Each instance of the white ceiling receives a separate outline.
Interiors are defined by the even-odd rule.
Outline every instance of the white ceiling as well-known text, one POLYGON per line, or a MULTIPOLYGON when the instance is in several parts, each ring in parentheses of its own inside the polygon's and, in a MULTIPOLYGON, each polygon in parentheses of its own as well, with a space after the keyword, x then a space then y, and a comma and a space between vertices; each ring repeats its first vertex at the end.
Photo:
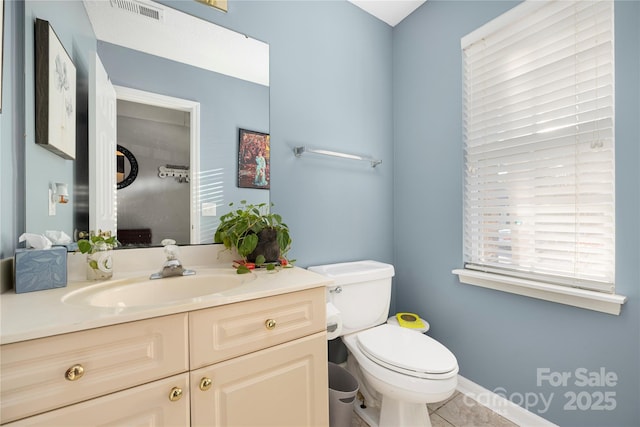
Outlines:
POLYGON ((399 23, 427 0, 347 0, 393 27, 399 23))

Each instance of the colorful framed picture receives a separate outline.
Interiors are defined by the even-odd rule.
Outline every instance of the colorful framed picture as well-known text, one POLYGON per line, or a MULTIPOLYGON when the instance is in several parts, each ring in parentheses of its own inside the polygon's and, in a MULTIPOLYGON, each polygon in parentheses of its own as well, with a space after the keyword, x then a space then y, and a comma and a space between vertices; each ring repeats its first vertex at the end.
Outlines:
POLYGON ((243 188, 270 189, 270 135, 265 133, 257 132, 243 129, 239 129, 239 152, 238 181, 238 187, 243 188))
POLYGON ((76 68, 70 57, 48 21, 36 19, 35 30, 35 143, 67 159, 75 160, 76 146, 76 68))
POLYGON ((226 0, 197 0, 198 2, 203 3, 209 6, 211 6, 225 12, 229 11, 228 10, 228 1, 226 0))

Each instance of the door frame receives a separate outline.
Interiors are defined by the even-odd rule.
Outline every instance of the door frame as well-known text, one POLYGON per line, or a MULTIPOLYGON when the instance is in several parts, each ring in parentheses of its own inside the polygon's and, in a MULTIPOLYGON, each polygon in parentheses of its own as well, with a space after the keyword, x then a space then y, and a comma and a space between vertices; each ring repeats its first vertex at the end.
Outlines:
POLYGON ((189 174, 190 196, 190 244, 198 244, 201 242, 200 233, 200 217, 199 213, 200 201, 200 188, 199 184, 200 168, 200 103, 193 101, 140 90, 121 86, 114 85, 116 93, 116 99, 181 111, 188 112, 190 116, 190 167, 189 174))

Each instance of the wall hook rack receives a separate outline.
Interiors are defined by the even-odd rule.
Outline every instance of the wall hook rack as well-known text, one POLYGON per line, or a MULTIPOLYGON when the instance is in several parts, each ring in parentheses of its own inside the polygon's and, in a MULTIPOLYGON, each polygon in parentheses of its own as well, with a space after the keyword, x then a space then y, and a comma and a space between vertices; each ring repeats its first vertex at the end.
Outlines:
POLYGON ((174 177, 177 181, 181 183, 185 182, 186 183, 190 182, 189 166, 174 165, 166 164, 168 165, 158 167, 158 176, 161 178, 174 177))
POLYGON ((367 156, 363 156, 339 152, 321 149, 317 149, 304 146, 298 146, 293 148, 293 151, 296 157, 301 157, 305 153, 311 153, 329 156, 349 159, 354 160, 365 161, 370 162, 372 168, 374 168, 382 163, 382 160, 372 158, 367 156))

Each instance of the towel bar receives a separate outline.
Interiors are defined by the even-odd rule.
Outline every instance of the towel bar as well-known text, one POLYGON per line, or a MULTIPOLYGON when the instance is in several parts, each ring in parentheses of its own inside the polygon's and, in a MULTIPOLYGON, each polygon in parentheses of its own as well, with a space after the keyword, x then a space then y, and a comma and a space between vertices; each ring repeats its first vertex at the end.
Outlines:
POLYGON ((296 157, 301 157, 305 152, 323 155, 343 158, 370 162, 372 167, 374 168, 382 163, 382 160, 375 159, 367 156, 362 156, 351 154, 327 150, 321 149, 315 149, 303 146, 296 146, 293 150, 296 157))

